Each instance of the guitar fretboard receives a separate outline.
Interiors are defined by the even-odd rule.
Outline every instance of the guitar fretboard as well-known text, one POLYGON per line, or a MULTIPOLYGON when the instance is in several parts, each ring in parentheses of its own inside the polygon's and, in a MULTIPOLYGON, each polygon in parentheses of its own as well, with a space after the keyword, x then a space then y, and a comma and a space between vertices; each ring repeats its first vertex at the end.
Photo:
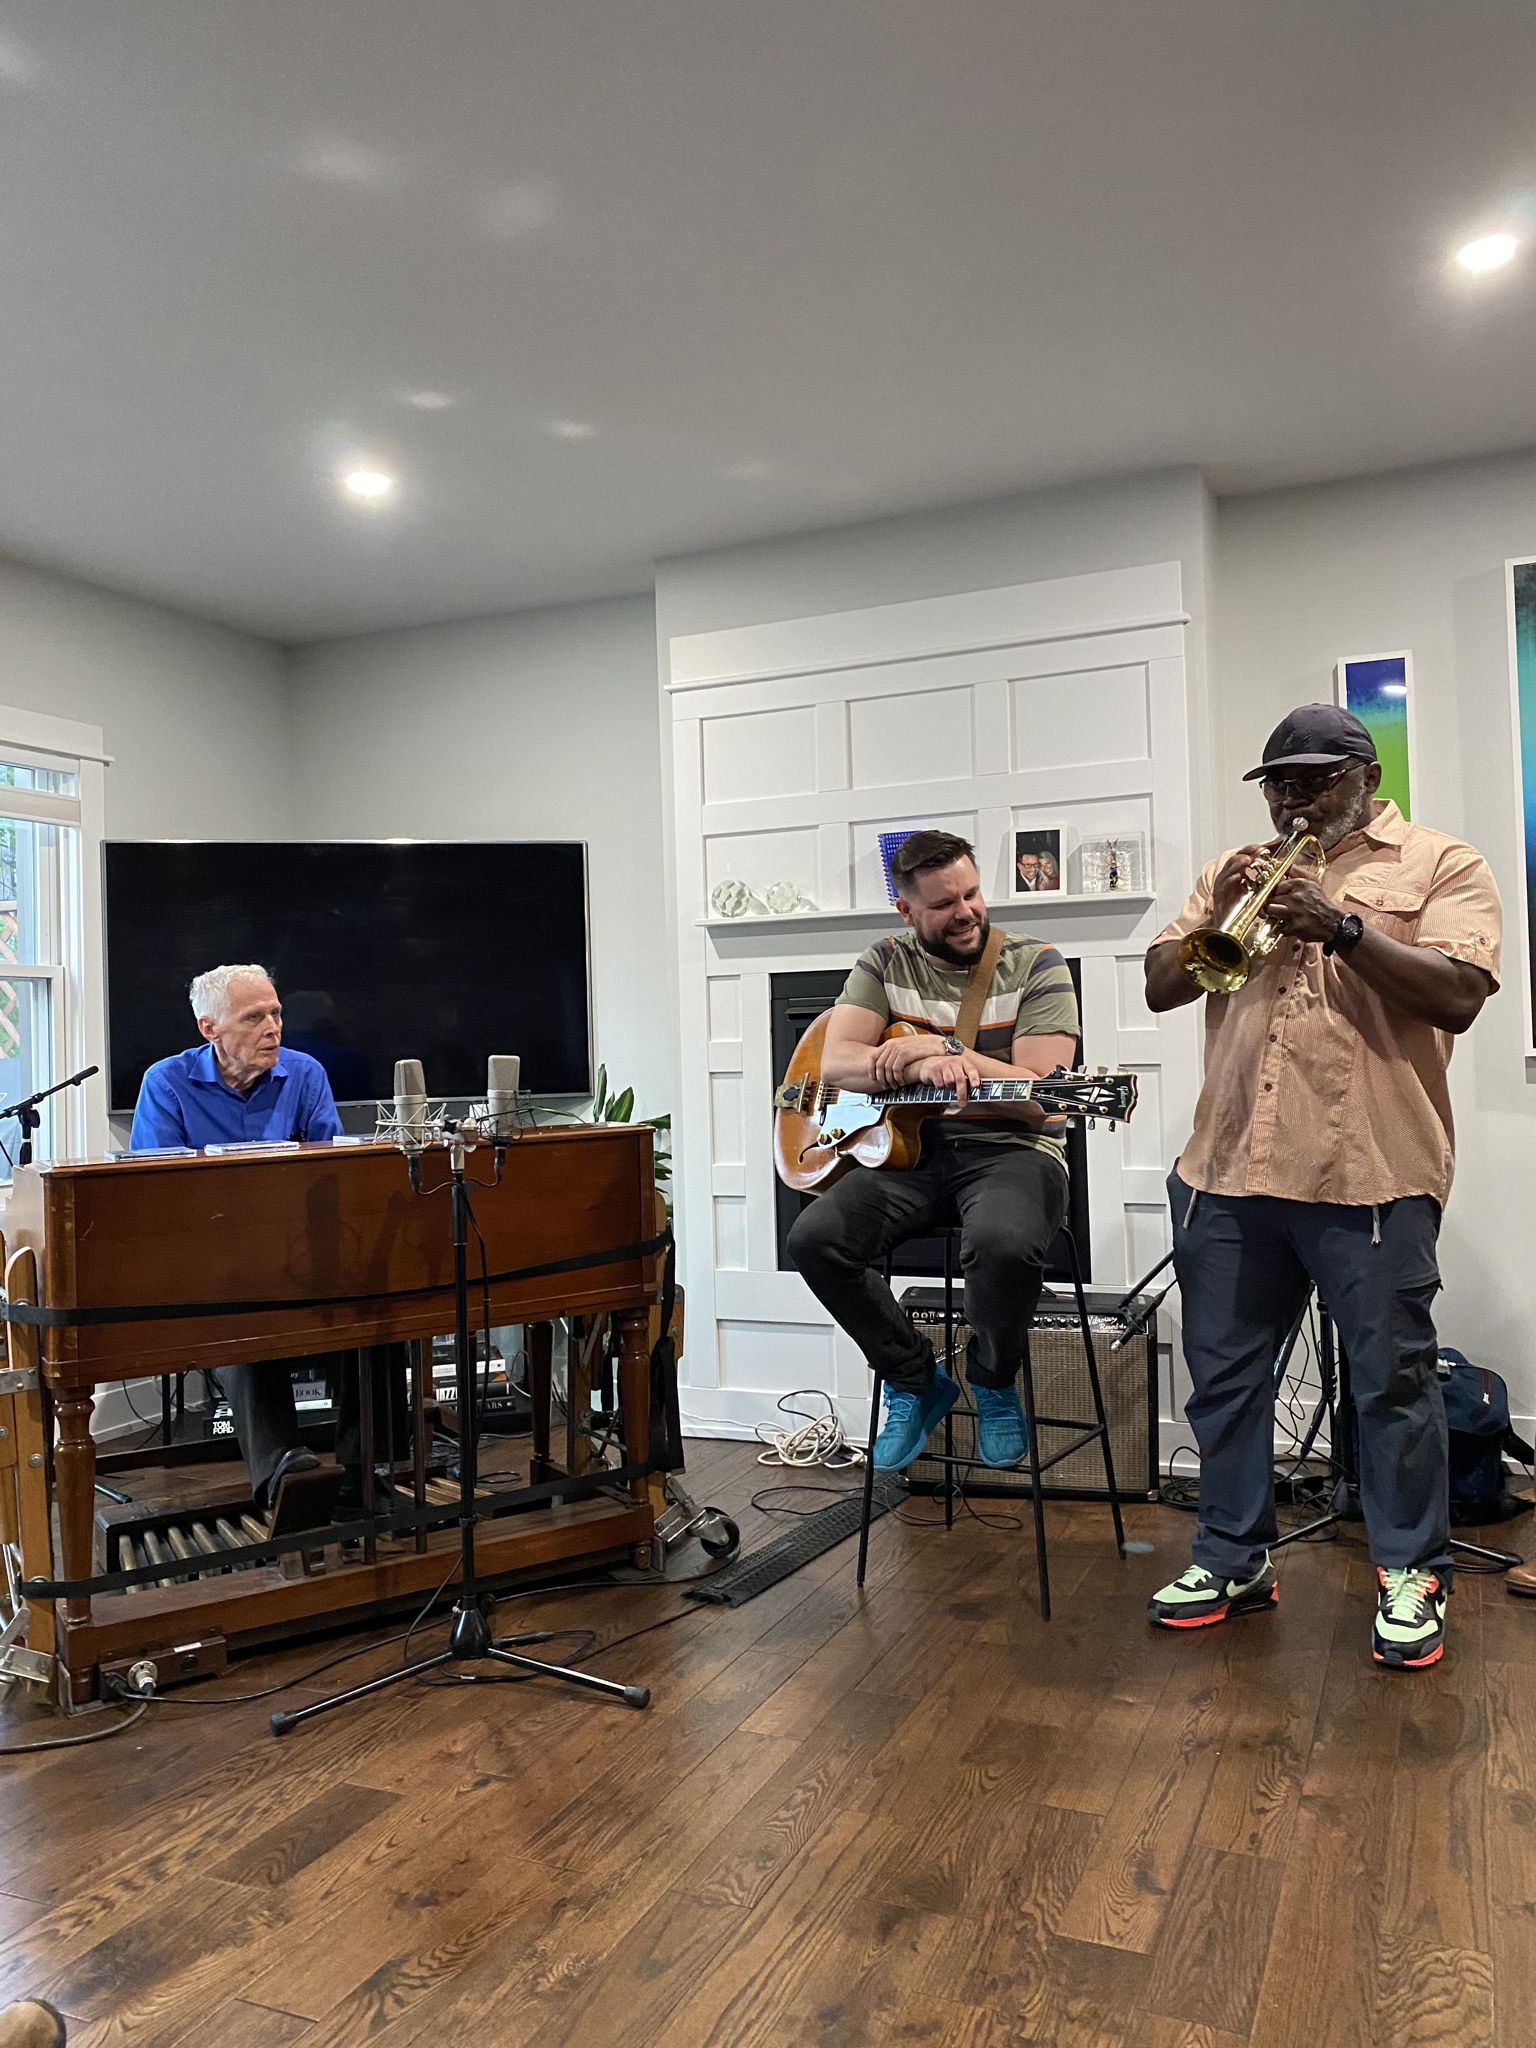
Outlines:
MULTIPOLYGON (((1038 1086, 1034 1080, 1014 1081, 989 1080, 972 1084, 968 1099, 972 1102, 1024 1102, 1035 1098, 1038 1086)), ((958 1099, 955 1089, 919 1084, 877 1097, 879 1101, 895 1104, 928 1104, 951 1103, 958 1099)))

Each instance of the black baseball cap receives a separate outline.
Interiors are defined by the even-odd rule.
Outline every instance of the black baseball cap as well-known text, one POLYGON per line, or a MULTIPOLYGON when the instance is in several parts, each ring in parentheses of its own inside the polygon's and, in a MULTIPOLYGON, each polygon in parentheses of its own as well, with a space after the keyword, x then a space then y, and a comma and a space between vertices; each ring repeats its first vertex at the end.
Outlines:
POLYGON ((1244 780, 1257 780, 1274 771, 1334 767, 1355 760, 1374 762, 1378 759, 1376 747, 1366 727, 1354 714, 1336 704, 1314 703, 1297 707, 1271 732, 1264 746, 1261 765, 1245 773, 1244 780))

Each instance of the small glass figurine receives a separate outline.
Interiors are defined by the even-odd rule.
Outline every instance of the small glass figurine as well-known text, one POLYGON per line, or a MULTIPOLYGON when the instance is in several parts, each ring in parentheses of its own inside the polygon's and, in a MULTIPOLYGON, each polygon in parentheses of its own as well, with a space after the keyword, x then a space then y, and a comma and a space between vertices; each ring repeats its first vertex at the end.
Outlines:
POLYGON ((1140 833, 1123 833, 1115 835, 1084 839, 1081 848, 1081 867, 1082 887, 1085 893, 1142 892, 1147 888, 1145 838, 1140 833))

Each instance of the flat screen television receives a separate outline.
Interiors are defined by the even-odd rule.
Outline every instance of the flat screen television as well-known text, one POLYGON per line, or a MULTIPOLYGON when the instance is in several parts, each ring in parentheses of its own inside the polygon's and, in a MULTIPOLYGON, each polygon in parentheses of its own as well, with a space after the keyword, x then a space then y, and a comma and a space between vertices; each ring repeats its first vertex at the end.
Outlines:
POLYGON ((433 1097, 482 1097, 489 1053, 518 1054, 523 1088, 548 1095, 586 1092, 591 1083, 586 847, 580 842, 110 842, 104 848, 109 1066, 113 1109, 131 1111, 146 1067, 199 1041, 187 992, 194 975, 224 962, 258 962, 268 968, 285 1003, 284 1041, 322 1060, 339 1102, 389 1097, 397 1058, 420 1058, 433 1097))

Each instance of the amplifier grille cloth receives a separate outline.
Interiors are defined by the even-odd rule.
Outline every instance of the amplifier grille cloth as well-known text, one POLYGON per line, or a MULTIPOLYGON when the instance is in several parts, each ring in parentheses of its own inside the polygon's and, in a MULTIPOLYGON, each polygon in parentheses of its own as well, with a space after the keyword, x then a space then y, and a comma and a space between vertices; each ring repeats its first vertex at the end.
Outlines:
MULTIPOLYGON (((1148 1499, 1158 1489, 1151 1428, 1150 1356, 1147 1337, 1139 1335, 1114 1354, 1109 1347, 1123 1328, 1117 1319, 1090 1313, 1118 1491, 1123 1499, 1148 1499)), ((1077 1315, 1055 1306, 1041 1309, 1030 1331, 1036 1409, 1040 1413, 1080 1419, 1086 1427, 1095 1417, 1077 1315)), ((1043 1493, 1106 1497, 1101 1447, 1096 1440, 1050 1469, 1043 1479, 1043 1493)), ((902 1296, 902 1305, 916 1326, 930 1331, 936 1352, 943 1344, 942 1294, 938 1289, 912 1288, 902 1296)), ((979 1468, 962 1476, 971 1492, 1029 1494, 1028 1473, 979 1468)), ((943 1466, 923 1454, 905 1470, 909 1484, 924 1491, 943 1486, 943 1466)), ((955 1456, 975 1456, 974 1417, 957 1409, 951 1418, 955 1456)), ((962 1381, 969 1328, 962 1319, 956 1325, 956 1357, 950 1370, 962 1381)), ((1041 1429, 1041 1455, 1049 1455, 1070 1440, 1073 1431, 1041 1429)), ((928 1441, 932 1452, 943 1453, 942 1427, 928 1441)))

